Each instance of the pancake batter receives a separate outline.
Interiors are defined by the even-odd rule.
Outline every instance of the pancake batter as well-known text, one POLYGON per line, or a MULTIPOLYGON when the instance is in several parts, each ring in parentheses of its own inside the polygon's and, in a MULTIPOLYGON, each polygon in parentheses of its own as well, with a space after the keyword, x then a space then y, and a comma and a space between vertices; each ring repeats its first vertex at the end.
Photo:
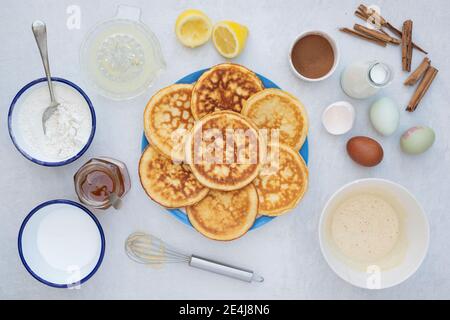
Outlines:
POLYGON ((350 259, 359 262, 375 262, 380 260, 387 256, 394 248, 399 238, 400 230, 400 224, 398 215, 394 208, 386 201, 379 196, 370 194, 362 194, 351 197, 338 206, 332 216, 331 227, 331 235, 333 240, 341 252, 350 259))

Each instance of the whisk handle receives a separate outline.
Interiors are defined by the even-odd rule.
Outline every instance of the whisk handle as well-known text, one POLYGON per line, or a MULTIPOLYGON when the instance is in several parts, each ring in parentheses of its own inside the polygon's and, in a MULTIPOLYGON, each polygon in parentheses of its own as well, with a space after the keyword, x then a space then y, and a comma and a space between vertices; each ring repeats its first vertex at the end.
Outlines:
POLYGON ((251 281, 263 282, 264 278, 256 274, 252 271, 229 265, 219 262, 193 255, 192 254, 189 264, 192 267, 207 271, 232 278, 250 283, 251 281))

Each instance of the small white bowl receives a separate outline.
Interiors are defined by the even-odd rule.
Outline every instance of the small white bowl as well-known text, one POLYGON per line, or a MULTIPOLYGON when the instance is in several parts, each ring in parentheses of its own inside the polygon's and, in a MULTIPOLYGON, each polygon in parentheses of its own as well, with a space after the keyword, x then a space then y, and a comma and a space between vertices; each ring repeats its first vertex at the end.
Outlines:
POLYGON ((310 30, 312 31, 307 31, 301 34, 297 37, 293 43, 289 52, 289 62, 292 70, 297 77, 305 81, 312 82, 316 82, 324 80, 331 76, 335 71, 339 63, 340 57, 339 49, 335 40, 326 32, 320 31, 310 30), (297 71, 292 61, 292 52, 297 42, 301 39, 310 35, 318 35, 323 37, 328 40, 332 47, 334 54, 334 62, 333 66, 329 72, 325 75, 319 78, 309 78, 304 76, 297 71))
POLYGON ((44 203, 33 209, 24 220, 20 229, 18 237, 18 247, 20 259, 28 272, 37 280, 49 286, 57 288, 71 288, 82 284, 90 279, 100 267, 105 253, 105 237, 101 225, 94 215, 84 206, 69 200, 53 200, 44 203))
POLYGON ((413 195, 404 187, 396 183, 387 180, 379 179, 365 179, 352 182, 344 186, 335 193, 326 204, 322 212, 319 224, 319 238, 321 250, 324 257, 330 267, 339 277, 355 286, 366 289, 383 289, 395 286, 403 282, 413 275, 419 268, 425 258, 429 245, 429 226, 427 218, 421 206, 413 195), (352 194, 376 189, 381 191, 395 200, 396 204, 401 206, 404 212, 403 227, 405 240, 404 257, 396 266, 382 270, 359 270, 350 264, 338 253, 327 232, 328 220, 332 212, 332 208, 339 204, 346 197, 352 194), (373 286, 374 277, 377 277, 377 286, 373 286))
POLYGON ((325 128, 327 132, 333 135, 342 135, 348 133, 353 127, 355 119, 355 110, 353 106, 349 103, 345 101, 338 101, 328 106, 324 111, 322 115, 322 123, 325 128))

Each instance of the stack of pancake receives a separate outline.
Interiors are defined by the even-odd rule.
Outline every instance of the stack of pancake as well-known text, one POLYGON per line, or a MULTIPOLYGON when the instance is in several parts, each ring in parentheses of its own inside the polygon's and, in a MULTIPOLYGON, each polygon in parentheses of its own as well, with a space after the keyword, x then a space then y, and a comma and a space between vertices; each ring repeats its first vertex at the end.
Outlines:
POLYGON ((308 183, 308 171, 299 151, 305 141, 308 130, 308 118, 302 103, 295 97, 279 89, 265 89, 259 78, 251 71, 240 65, 227 63, 215 66, 201 76, 195 84, 175 84, 161 90, 152 97, 145 108, 144 117, 145 134, 149 143, 140 160, 139 173, 142 186, 150 198, 166 208, 184 208, 193 227, 207 237, 216 240, 231 240, 241 237, 252 227, 258 215, 277 216, 287 213, 298 204, 305 194, 308 183))

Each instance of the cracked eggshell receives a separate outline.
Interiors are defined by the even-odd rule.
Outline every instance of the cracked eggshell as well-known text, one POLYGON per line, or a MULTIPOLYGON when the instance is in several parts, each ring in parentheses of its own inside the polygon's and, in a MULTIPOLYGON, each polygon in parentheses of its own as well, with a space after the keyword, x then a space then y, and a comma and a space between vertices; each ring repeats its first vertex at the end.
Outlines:
POLYGON ((400 114, 399 110, 398 105, 392 98, 384 97, 374 102, 370 110, 370 120, 373 126, 377 132, 384 136, 389 136, 393 134, 398 128, 400 119, 400 114))
POLYGON ((332 104, 325 109, 322 115, 322 123, 325 128, 327 132, 333 135, 342 135, 348 132, 353 128, 355 120, 355 110, 353 106, 349 103, 345 101, 339 101, 332 104))

